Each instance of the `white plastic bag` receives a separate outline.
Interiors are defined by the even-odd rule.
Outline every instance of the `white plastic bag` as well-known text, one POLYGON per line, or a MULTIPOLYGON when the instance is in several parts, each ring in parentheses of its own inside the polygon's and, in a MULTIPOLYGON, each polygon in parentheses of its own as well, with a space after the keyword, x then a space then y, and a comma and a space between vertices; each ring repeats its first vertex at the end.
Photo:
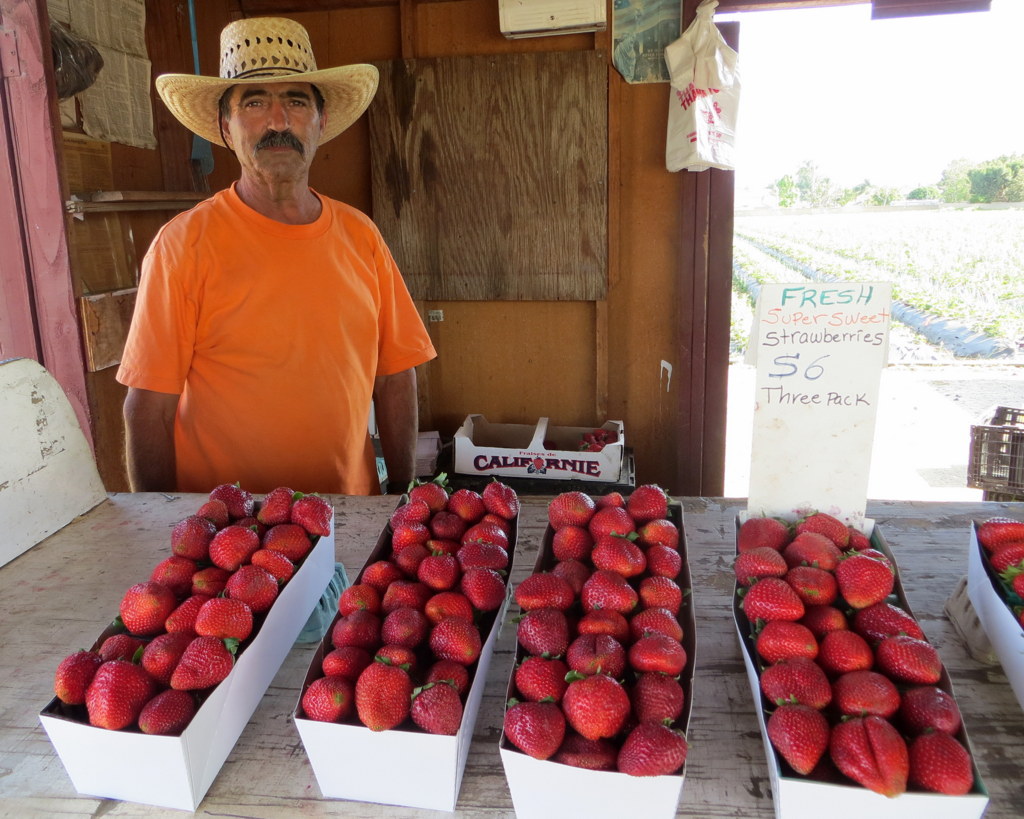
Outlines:
POLYGON ((700 171, 710 168, 733 170, 736 123, 739 105, 740 87, 737 53, 727 45, 712 21, 719 0, 705 0, 697 8, 695 19, 680 38, 665 48, 665 58, 670 76, 670 93, 666 155, 666 166, 669 171, 687 170, 700 171))

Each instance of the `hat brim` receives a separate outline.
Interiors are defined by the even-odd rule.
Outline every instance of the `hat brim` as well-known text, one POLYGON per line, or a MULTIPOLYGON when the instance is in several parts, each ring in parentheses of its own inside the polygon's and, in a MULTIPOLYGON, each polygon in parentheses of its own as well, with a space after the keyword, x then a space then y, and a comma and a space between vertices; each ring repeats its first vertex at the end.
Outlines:
POLYGON ((232 86, 286 82, 307 82, 317 86, 325 101, 326 124, 318 144, 323 144, 346 130, 368 107, 377 89, 379 74, 376 67, 368 64, 354 64, 302 73, 229 79, 183 74, 166 74, 156 77, 155 84, 159 95, 172 114, 186 127, 194 133, 214 144, 225 145, 219 129, 219 102, 225 91, 232 86))

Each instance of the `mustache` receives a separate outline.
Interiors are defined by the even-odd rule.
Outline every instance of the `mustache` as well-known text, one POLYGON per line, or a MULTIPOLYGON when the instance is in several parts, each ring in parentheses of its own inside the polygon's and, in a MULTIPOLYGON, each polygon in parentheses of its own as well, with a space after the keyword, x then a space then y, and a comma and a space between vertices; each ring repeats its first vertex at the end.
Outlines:
POLYGON ((285 147, 295 149, 300 155, 304 155, 304 148, 302 144, 292 132, 288 131, 279 132, 271 130, 266 133, 255 145, 254 152, 267 148, 285 147))

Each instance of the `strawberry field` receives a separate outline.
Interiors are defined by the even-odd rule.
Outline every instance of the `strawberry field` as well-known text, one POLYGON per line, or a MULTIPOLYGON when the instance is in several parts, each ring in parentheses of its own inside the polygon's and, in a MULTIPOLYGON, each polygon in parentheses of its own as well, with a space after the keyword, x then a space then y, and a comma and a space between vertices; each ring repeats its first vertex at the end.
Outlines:
POLYGON ((733 350, 744 348, 759 284, 813 279, 821 281, 885 281, 893 283, 893 314, 892 349, 903 358, 1014 358, 1024 350, 1024 210, 962 209, 806 214, 736 215, 734 244, 733 350))

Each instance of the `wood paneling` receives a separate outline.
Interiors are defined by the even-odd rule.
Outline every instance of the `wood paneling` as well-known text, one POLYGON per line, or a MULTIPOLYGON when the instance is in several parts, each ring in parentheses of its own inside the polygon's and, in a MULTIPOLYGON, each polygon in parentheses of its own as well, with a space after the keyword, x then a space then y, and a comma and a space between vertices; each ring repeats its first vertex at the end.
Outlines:
POLYGON ((120 363, 137 296, 137 287, 121 290, 84 296, 79 299, 88 369, 92 372, 108 368, 120 363))
POLYGON ((598 52, 572 52, 381 62, 381 84, 370 117, 375 219, 392 250, 415 297, 438 300, 556 299, 595 300, 605 295, 607 256, 607 124, 605 106, 580 102, 606 98, 605 54, 598 52))

